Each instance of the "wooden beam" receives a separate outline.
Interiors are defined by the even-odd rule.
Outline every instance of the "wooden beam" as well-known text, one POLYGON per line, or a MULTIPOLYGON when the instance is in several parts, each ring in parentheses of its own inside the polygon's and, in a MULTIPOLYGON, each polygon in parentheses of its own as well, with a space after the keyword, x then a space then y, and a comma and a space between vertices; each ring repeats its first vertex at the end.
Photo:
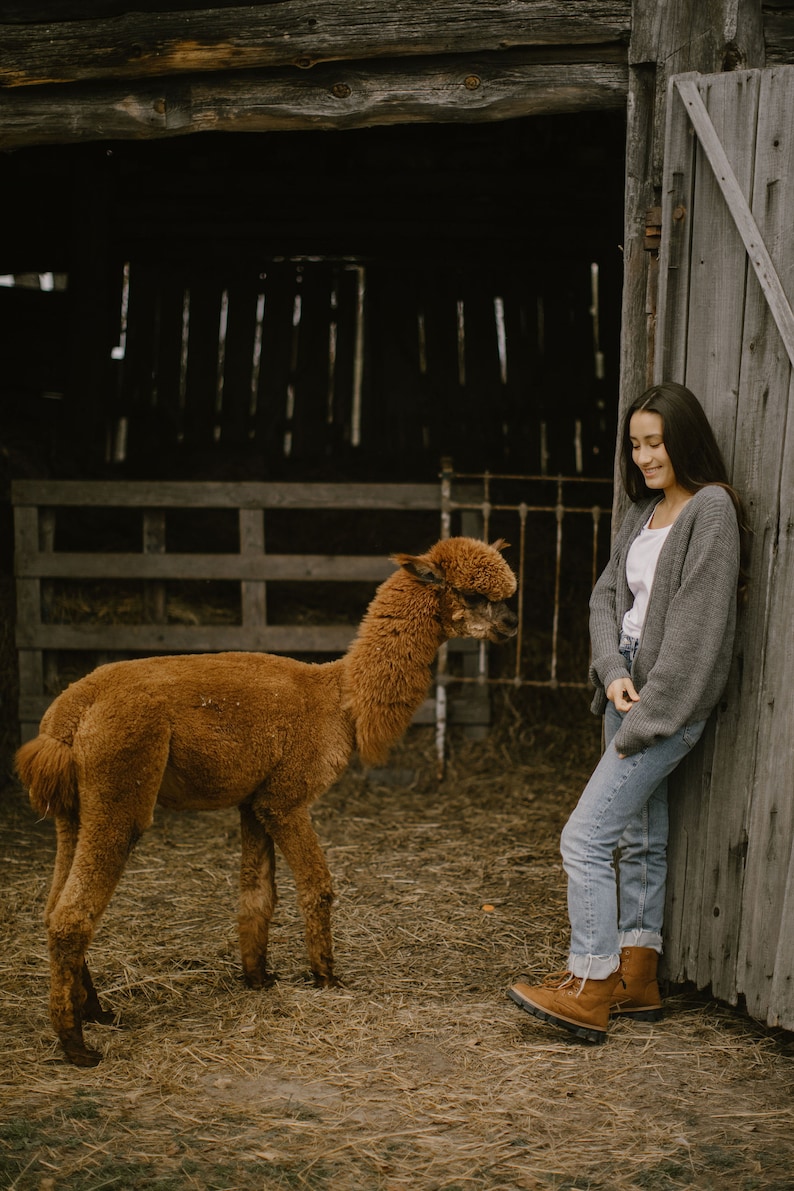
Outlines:
POLYGON ((560 53, 527 50, 434 59, 324 65, 308 73, 293 69, 202 75, 190 81, 177 77, 133 83, 86 84, 14 89, 0 95, 0 148, 16 148, 25 145, 119 139, 152 139, 205 131, 261 131, 357 128, 411 122, 477 122, 542 114, 560 114, 586 110, 622 110, 628 85, 625 52, 617 48, 560 53))
POLYGON ((629 0, 444 0, 428 5, 425 0, 360 0, 354 5, 315 4, 308 0, 288 0, 264 7, 243 7, 155 13, 128 12, 114 18, 41 24, 0 24, 0 83, 7 87, 108 79, 159 77, 166 75, 285 66, 310 67, 324 61, 439 55, 454 47, 458 53, 507 50, 513 47, 627 43, 630 26, 629 0))
POLYGON ((763 20, 767 65, 790 64, 794 62, 794 6, 781 7, 763 5, 763 20))
POLYGON ((12 503, 19 507, 40 506, 137 508, 354 509, 437 510, 440 506, 440 490, 438 484, 293 482, 289 483, 249 481, 236 482, 202 481, 16 480, 12 482, 12 503))

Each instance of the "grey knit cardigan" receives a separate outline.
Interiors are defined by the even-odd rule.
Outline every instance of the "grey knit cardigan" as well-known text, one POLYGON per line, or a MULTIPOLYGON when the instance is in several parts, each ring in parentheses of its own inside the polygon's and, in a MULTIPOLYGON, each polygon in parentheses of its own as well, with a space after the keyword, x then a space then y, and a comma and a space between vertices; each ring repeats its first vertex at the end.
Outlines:
MULTIPOLYGON (((676 517, 660 553, 640 642, 631 673, 640 699, 625 716, 613 742, 619 752, 628 756, 668 737, 687 724, 705 720, 723 693, 730 667, 735 633, 740 544, 737 517, 730 495, 719 485, 710 485, 696 492, 676 517)), ((590 629, 592 652, 590 679, 597 691, 590 710, 603 715, 607 702, 605 692, 613 680, 625 677, 627 668, 619 649, 622 620, 634 601, 626 579, 626 558, 629 547, 649 518, 652 509, 661 498, 655 496, 631 506, 613 543, 610 560, 594 587, 590 601, 590 629)))

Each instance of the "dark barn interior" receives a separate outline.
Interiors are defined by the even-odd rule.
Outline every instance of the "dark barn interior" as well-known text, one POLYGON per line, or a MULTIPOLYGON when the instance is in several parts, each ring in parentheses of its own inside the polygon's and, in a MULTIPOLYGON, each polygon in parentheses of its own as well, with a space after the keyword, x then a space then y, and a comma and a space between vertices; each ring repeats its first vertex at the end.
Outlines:
MULTIPOLYGON (((30 147, 3 154, 8 227, 0 262, 5 571, 11 575, 12 538, 8 482, 17 478, 436 482, 445 457, 460 471, 602 477, 611 476, 617 387, 625 121, 623 113, 590 112, 473 124, 421 124, 353 130, 194 135, 169 140, 30 147)), ((3 703, 8 750, 16 743, 12 585, 8 579, 3 703)), ((396 547, 389 538, 369 544, 386 554, 396 547)))

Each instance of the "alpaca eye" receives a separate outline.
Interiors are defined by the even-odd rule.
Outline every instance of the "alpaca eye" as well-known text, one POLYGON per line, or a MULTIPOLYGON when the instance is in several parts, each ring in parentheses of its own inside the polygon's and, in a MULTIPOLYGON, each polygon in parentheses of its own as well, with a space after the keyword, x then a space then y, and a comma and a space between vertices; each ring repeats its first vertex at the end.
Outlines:
POLYGON ((470 591, 458 591, 458 595, 462 602, 471 609, 484 607, 489 602, 486 596, 476 592, 470 591))

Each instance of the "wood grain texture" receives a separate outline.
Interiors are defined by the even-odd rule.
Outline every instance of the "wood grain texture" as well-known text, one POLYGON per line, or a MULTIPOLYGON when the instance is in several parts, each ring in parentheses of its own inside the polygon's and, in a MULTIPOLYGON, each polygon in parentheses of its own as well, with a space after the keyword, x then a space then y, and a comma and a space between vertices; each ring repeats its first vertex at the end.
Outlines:
POLYGON ((7 87, 102 79, 139 78, 292 65, 304 70, 324 61, 423 56, 446 53, 452 45, 459 52, 508 49, 515 46, 627 43, 631 8, 627 0, 446 0, 429 6, 419 0, 362 0, 354 6, 314 5, 302 0, 288 0, 273 6, 146 13, 128 12, 110 19, 42 24, 0 26, 0 83, 7 87))

